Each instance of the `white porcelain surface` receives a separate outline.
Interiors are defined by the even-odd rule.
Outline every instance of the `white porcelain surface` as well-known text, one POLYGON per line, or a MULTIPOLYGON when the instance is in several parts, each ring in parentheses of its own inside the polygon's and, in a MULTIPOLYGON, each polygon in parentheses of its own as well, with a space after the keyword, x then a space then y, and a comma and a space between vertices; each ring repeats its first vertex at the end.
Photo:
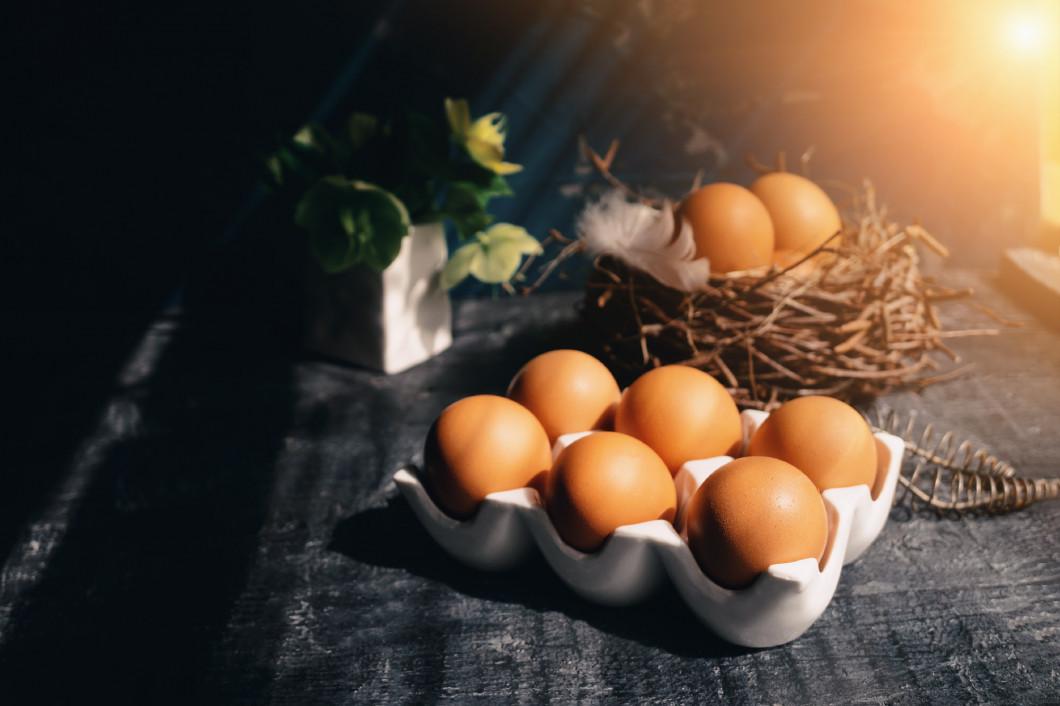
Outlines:
POLYGON ((448 257, 443 225, 431 223, 413 226, 402 242, 401 250, 392 264, 381 273, 361 264, 335 276, 313 271, 308 277, 305 344, 309 349, 387 373, 398 373, 426 360, 448 348, 452 341, 450 300, 438 277, 448 257))
MULTIPOLYGON (((536 546, 553 570, 571 589, 589 600, 608 605, 629 605, 645 599, 662 581, 670 580, 698 618, 709 628, 728 641, 750 647, 770 647, 793 640, 806 631, 828 606, 838 583, 842 566, 860 556, 878 535, 890 512, 904 451, 901 439, 880 432, 877 437, 892 453, 880 463, 886 476, 881 495, 874 500, 867 485, 826 490, 823 495, 829 520, 829 542, 821 565, 811 559, 772 566, 747 589, 729 590, 714 583, 700 570, 681 532, 686 506, 701 482, 731 458, 723 457, 688 462, 675 477, 679 513, 674 525, 661 520, 620 527, 596 553, 585 554, 564 543, 552 525, 536 491, 526 488, 489 495, 473 518, 464 522, 452 519, 435 505, 413 468, 402 468, 394 479, 425 528, 444 549, 458 559, 477 568, 499 570, 515 566, 536 546)), ((751 434, 766 415, 744 411, 745 434, 751 434)), ((555 453, 579 435, 572 435, 558 439, 555 453)))

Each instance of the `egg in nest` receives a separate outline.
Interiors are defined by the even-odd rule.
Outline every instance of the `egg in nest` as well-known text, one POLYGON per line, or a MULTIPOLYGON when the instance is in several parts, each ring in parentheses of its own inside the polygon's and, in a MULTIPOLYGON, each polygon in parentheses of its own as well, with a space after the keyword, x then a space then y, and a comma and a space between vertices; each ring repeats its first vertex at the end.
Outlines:
POLYGON ((772 261, 774 246, 774 227, 769 212, 759 198, 747 188, 737 184, 726 182, 715 182, 702 187, 685 198, 680 207, 680 214, 691 225, 697 256, 708 258, 711 273, 721 274, 758 268, 769 265, 772 261))
POLYGON ((775 250, 805 255, 818 248, 841 229, 842 223, 838 210, 828 195, 815 182, 796 174, 785 172, 772 172, 759 177, 750 185, 750 190, 760 201, 768 212, 773 226, 775 250))

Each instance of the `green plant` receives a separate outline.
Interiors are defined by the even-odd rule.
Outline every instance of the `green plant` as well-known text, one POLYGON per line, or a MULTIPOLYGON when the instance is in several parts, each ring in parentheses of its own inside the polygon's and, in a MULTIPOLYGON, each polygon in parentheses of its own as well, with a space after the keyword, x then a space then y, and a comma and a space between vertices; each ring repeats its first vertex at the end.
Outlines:
POLYGON ((294 203, 294 222, 307 231, 311 254, 327 273, 338 273, 360 262, 381 271, 394 261, 411 224, 447 220, 453 223, 464 245, 456 250, 442 274, 442 283, 450 288, 470 274, 487 283, 507 283, 514 275, 524 254, 540 254, 542 246, 520 226, 494 222, 487 206, 493 198, 513 194, 506 177, 521 170, 521 166, 505 162, 506 118, 494 112, 472 121, 466 100, 445 99, 446 125, 415 112, 401 112, 382 117, 355 111, 336 134, 317 124, 309 124, 292 137, 278 137, 275 152, 264 162, 269 188, 288 194, 294 203))

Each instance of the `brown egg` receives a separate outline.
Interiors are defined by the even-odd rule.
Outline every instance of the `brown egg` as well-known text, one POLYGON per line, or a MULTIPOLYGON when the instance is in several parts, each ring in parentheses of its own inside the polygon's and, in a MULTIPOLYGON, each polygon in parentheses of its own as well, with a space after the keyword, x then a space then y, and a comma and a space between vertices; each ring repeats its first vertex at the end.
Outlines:
POLYGON ((774 245, 773 225, 768 212, 760 200, 748 188, 728 182, 718 182, 704 186, 686 197, 680 208, 681 215, 691 224, 697 257, 707 257, 712 273, 726 273, 757 268, 771 264, 774 245))
POLYGON ((690 502, 686 523, 689 548, 704 573, 721 586, 732 589, 745 588, 771 565, 811 558, 818 560, 822 558, 827 542, 827 515, 822 498, 810 480, 795 467, 777 459, 749 456, 732 461, 711 474, 698 489, 690 502))
POLYGON ((780 270, 786 270, 786 276, 798 279, 804 280, 812 276, 816 270, 817 264, 823 262, 826 254, 820 253, 807 260, 803 260, 807 253, 790 250, 775 250, 773 260, 773 264, 780 270))
POLYGON ((532 358, 512 379, 507 392, 508 397, 527 407, 539 419, 553 444, 561 434, 610 428, 613 421, 614 407, 618 400, 620 392, 617 382, 606 366, 594 357, 581 351, 561 349, 547 352, 532 358))
POLYGON ((747 455, 768 456, 783 460, 797 467, 811 479, 819 490, 865 484, 873 488, 876 476, 876 443, 869 426, 858 412, 845 402, 827 396, 806 396, 790 400, 771 413, 750 438, 747 455))
POLYGON ((604 431, 591 434, 574 441, 557 456, 548 477, 546 495, 546 508, 560 536, 570 545, 584 552, 594 552, 614 530, 621 526, 659 519, 672 522, 676 511, 676 491, 670 473, 660 458, 645 444, 624 434, 604 431))
POLYGON ((780 250, 789 250, 805 254, 811 252, 826 241, 841 228, 841 220, 838 210, 830 198, 816 183, 802 176, 786 172, 775 172, 759 176, 749 188, 763 203, 771 218, 774 231, 774 248, 780 250))
POLYGON ((530 486, 543 490, 545 478, 551 463, 551 445, 543 427, 530 411, 512 400, 497 395, 477 395, 460 399, 445 409, 430 428, 425 445, 424 461, 427 484, 439 506, 454 517, 465 518, 473 515, 482 499, 490 493, 530 486))
POLYGON ((639 439, 652 448, 663 460, 673 475, 686 461, 739 453, 742 440, 742 428, 739 410, 727 391, 718 381, 702 370, 682 365, 670 365, 657 368, 640 375, 624 393, 616 411, 615 429, 639 439))

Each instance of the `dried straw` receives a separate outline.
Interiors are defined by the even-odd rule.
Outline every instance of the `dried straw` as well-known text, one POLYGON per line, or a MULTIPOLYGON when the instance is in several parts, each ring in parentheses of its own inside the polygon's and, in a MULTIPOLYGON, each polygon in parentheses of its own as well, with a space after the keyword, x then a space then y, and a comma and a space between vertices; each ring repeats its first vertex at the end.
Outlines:
POLYGON ((913 413, 904 420, 895 410, 886 410, 875 407, 875 418, 869 420, 873 430, 889 432, 902 438, 907 450, 899 480, 904 492, 895 495, 895 505, 907 505, 914 511, 932 510, 939 515, 954 518, 969 514, 995 515, 1020 510, 1040 502, 1060 499, 1060 478, 1030 478, 1018 475, 1014 468, 967 441, 959 441, 954 432, 939 433, 931 422, 919 430, 916 417, 913 413))
POLYGON ((812 394, 830 395, 852 403, 863 402, 900 387, 922 387, 958 376, 972 366, 943 371, 938 357, 960 362, 943 340, 964 336, 997 335, 998 329, 943 331, 934 302, 969 296, 972 291, 951 289, 925 281, 918 269, 917 243, 945 257, 946 250, 919 224, 902 226, 888 220, 876 203, 873 187, 866 181, 863 194, 854 203, 855 214, 831 240, 787 269, 716 276, 700 291, 682 292, 666 287, 640 271, 609 257, 596 258, 587 282, 581 314, 603 342, 603 353, 614 367, 632 375, 662 364, 681 363, 701 368, 723 381, 740 406, 767 410, 790 398, 812 394))

